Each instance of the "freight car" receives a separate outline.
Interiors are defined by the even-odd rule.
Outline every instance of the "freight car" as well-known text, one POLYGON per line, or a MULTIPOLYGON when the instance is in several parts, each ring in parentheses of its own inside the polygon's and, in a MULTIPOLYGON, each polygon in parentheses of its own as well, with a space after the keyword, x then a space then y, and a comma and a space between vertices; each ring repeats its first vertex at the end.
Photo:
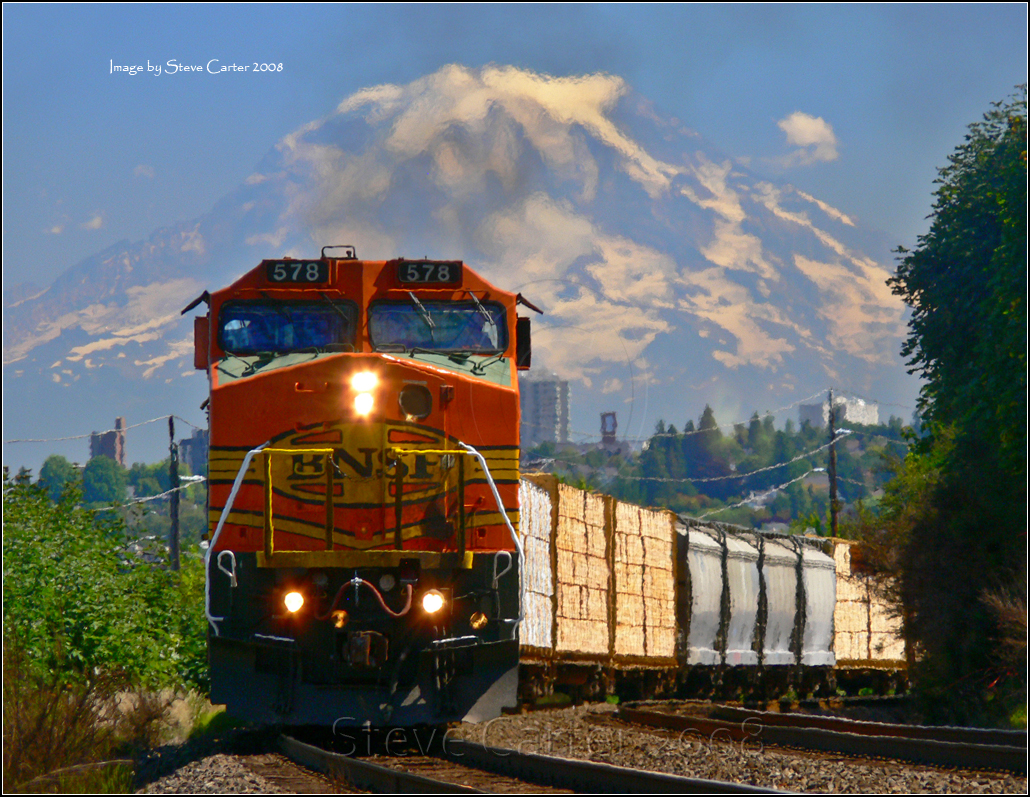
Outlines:
POLYGON ((853 542, 762 533, 727 524, 680 517, 666 510, 646 509, 560 483, 550 474, 525 474, 520 489, 520 526, 526 553, 525 619, 522 625, 521 698, 530 702, 556 689, 584 698, 686 696, 745 694, 770 697, 789 692, 833 691, 840 680, 853 687, 903 682, 907 657, 899 626, 853 558, 853 542))
POLYGON ((831 542, 763 535, 650 510, 570 487, 545 474, 520 479, 518 371, 530 364, 529 319, 516 315, 522 296, 496 288, 459 261, 407 260, 361 261, 349 246, 342 257, 266 260, 223 290, 200 296, 183 313, 207 302, 208 313, 195 319, 195 365, 207 372, 210 384, 209 519, 206 601, 212 700, 248 720, 284 724, 399 726, 488 719, 509 706, 561 689, 577 696, 691 694, 719 689, 803 687, 840 671, 842 649, 858 667, 897 665, 889 619, 850 571, 850 549, 831 542))

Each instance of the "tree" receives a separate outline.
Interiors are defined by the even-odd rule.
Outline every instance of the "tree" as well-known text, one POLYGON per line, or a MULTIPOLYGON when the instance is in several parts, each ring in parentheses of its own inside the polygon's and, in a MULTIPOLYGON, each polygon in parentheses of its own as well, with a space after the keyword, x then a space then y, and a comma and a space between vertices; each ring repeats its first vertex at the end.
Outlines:
POLYGON ((997 103, 981 122, 972 125, 966 139, 940 171, 931 228, 914 251, 899 250, 903 255, 896 275, 888 283, 912 308, 911 333, 902 350, 913 370, 926 380, 918 407, 924 422, 946 426, 956 423, 960 448, 966 434, 981 439, 990 438, 1007 471, 1026 476, 1026 423, 1027 166, 1026 89, 1007 103, 997 103))
POLYGON ((1026 88, 1017 95, 995 106, 969 133, 940 173, 930 229, 912 252, 904 251, 891 286, 912 308, 909 337, 902 350, 912 370, 925 378, 919 404, 923 435, 888 490, 882 515, 873 530, 887 533, 898 578, 898 591, 909 634, 923 654, 916 676, 931 719, 966 722, 996 719, 999 708, 1026 703, 1025 601, 1026 587, 1026 260, 1027 167, 1026 88), (1022 661, 1000 659, 1007 625, 996 609, 999 595, 1022 597, 1022 661))
POLYGON ((66 485, 77 480, 79 475, 76 469, 65 457, 58 455, 52 455, 46 459, 41 467, 37 484, 46 489, 51 500, 55 503, 59 501, 66 485))
POLYGON ((124 501, 126 490, 126 470, 108 456, 96 456, 89 461, 83 471, 83 498, 88 503, 111 503, 124 501))

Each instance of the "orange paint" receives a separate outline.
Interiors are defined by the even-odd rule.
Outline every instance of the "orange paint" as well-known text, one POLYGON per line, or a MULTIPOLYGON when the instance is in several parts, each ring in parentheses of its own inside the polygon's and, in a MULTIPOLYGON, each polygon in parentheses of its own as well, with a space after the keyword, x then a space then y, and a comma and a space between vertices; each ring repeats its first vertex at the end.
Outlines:
MULTIPOLYGON (((274 550, 325 550, 327 472, 324 454, 307 453, 303 449, 333 449, 332 546, 340 550, 394 549, 396 530, 396 450, 455 450, 455 455, 402 453, 402 545, 407 550, 458 551, 458 442, 469 444, 485 455, 510 519, 517 524, 519 399, 516 360, 516 295, 496 288, 463 265, 460 284, 404 284, 399 279, 400 261, 325 260, 307 272, 322 275, 328 268, 328 280, 317 284, 277 284, 268 278, 273 268, 290 273, 288 261, 264 261, 230 286, 211 295, 208 328, 197 333, 198 347, 204 347, 210 383, 210 525, 213 532, 246 451, 263 444, 299 453, 272 454, 274 550), (389 301, 413 307, 412 292, 421 303, 455 302, 470 306, 469 290, 482 305, 502 309, 505 326, 505 349, 498 354, 436 356, 437 362, 424 362, 407 351, 374 351, 369 330, 369 305, 389 301), (265 358, 253 353, 226 353, 219 332, 219 315, 226 306, 241 308, 245 302, 278 306, 291 325, 290 306, 334 304, 355 316, 353 351, 323 350, 265 358), (411 384, 423 386, 433 401, 425 417, 407 416, 400 404, 401 390, 411 384), (354 374, 375 373, 372 413, 363 418, 355 408, 354 374)), ((466 549, 488 551, 515 547, 476 459, 465 457, 466 549)), ((262 550, 265 506, 265 468, 261 455, 255 456, 216 547, 241 551, 262 550)))

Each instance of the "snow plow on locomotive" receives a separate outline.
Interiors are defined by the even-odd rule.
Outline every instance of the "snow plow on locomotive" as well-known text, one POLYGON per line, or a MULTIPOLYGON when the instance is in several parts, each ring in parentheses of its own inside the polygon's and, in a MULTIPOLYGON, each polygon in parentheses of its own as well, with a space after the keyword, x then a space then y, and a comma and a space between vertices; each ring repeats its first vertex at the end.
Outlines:
POLYGON ((519 652, 518 425, 517 358, 528 363, 528 320, 516 321, 516 295, 499 290, 457 261, 360 261, 350 247, 340 258, 266 260, 222 291, 199 298, 209 304, 209 314, 195 319, 196 363, 210 378, 209 529, 207 605, 212 700, 244 719, 292 725, 409 725, 491 717, 515 701, 519 652))

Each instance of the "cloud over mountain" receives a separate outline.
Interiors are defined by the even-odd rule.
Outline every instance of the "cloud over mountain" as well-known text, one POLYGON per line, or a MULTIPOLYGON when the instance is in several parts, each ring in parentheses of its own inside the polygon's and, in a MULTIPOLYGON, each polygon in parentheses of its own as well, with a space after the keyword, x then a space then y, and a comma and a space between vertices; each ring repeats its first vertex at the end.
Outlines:
MULTIPOLYGON (((885 286, 888 270, 866 248, 867 237, 846 214, 788 185, 763 179, 743 169, 677 121, 664 118, 619 77, 605 74, 558 78, 509 67, 474 69, 451 65, 409 84, 374 86, 347 97, 330 116, 304 125, 280 141, 246 181, 205 214, 133 244, 122 243, 69 269, 50 289, 5 310, 4 362, 14 381, 48 379, 56 360, 66 370, 105 368, 125 384, 176 383, 192 371, 187 328, 177 311, 204 288, 218 288, 266 256, 310 256, 325 244, 352 243, 362 257, 431 256, 463 259, 501 287, 521 291, 548 311, 534 323, 535 361, 580 384, 573 396, 581 409, 621 408, 647 386, 651 416, 683 417, 710 398, 685 396, 683 386, 719 383, 721 393, 736 393, 747 411, 768 396, 818 388, 843 375, 859 390, 895 390, 903 308, 885 286)), ((836 157, 836 139, 825 121, 799 113, 780 122, 790 142, 818 161, 836 157)), ((188 388, 163 391, 168 406, 204 389, 199 379, 188 388)), ((105 382, 93 380, 91 391, 104 391, 105 382)))

